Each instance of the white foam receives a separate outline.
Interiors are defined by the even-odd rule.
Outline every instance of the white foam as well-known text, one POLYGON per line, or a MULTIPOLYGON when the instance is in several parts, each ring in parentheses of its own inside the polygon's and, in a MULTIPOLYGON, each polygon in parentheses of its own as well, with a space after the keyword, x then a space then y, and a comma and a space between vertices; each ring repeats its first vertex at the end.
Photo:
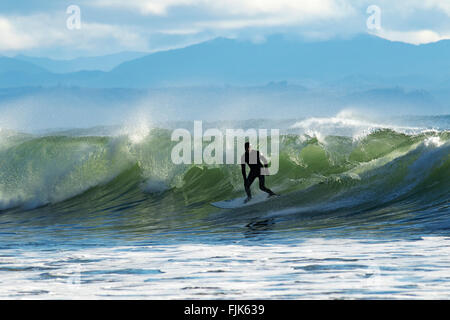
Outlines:
POLYGON ((426 139, 424 141, 425 146, 430 147, 441 147, 445 142, 441 140, 441 138, 437 136, 432 136, 434 137, 429 137, 426 139))
POLYGON ((0 264, 20 271, 0 272, 0 298, 53 299, 220 299, 375 299, 450 299, 450 280, 447 275, 450 262, 450 239, 445 237, 426 237, 419 241, 401 240, 392 241, 345 239, 308 238, 294 244, 182 244, 178 245, 101 247, 47 251, 16 249, 3 249, 0 264))
POLYGON ((411 134, 416 134, 429 131, 431 130, 423 127, 418 127, 402 126, 371 121, 355 114, 349 111, 344 110, 333 117, 313 117, 297 122, 290 127, 293 129, 299 129, 301 134, 305 134, 319 138, 324 141, 323 136, 335 135, 352 137, 356 140, 363 138, 377 130, 384 129, 390 129, 400 133, 411 134))

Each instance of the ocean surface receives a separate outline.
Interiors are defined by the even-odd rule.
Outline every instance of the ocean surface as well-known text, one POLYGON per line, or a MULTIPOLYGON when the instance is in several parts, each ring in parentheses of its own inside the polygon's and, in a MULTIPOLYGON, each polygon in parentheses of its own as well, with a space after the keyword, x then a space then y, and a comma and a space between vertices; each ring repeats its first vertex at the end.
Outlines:
MULTIPOLYGON (((250 120, 242 122, 208 123, 204 127, 280 129, 279 173, 266 177, 266 185, 282 196, 235 209, 224 210, 213 207, 210 203, 245 196, 239 165, 176 165, 171 160, 171 151, 176 142, 171 141, 172 130, 181 124, 140 123, 129 127, 101 127, 77 129, 51 129, 41 132, 0 129, 0 299, 450 299, 450 116, 409 117, 372 121, 354 118, 344 113, 335 117, 276 120, 250 120)), ((252 190, 256 197, 262 196, 255 182, 252 190)))

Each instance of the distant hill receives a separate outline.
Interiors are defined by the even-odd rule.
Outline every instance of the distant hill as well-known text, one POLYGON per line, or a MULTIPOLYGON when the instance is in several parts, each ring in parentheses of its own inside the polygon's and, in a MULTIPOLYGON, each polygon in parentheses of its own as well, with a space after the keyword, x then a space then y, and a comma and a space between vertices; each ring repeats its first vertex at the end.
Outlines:
POLYGON ((8 88, 9 87, 19 87, 24 85, 35 86, 50 84, 54 84, 55 80, 53 75, 48 71, 29 62, 23 61, 17 59, 5 57, 0 57, 0 87, 8 88))
POLYGON ((262 84, 271 81, 310 79, 322 81, 335 80, 351 75, 359 74, 371 79, 392 77, 408 81, 408 77, 421 78, 431 77, 442 80, 450 74, 450 40, 419 46, 385 40, 377 37, 366 35, 347 40, 340 39, 318 42, 309 42, 286 39, 280 36, 273 36, 263 43, 254 43, 221 38, 181 49, 159 52, 121 64, 106 75, 103 82, 111 86, 131 86, 144 87, 154 85, 174 84, 178 85, 191 84, 262 84))
POLYGON ((138 58, 146 55, 149 53, 139 52, 122 52, 119 53, 101 56, 87 57, 83 57, 67 60, 58 60, 54 59, 21 55, 16 56, 15 59, 32 63, 53 73, 69 73, 81 71, 109 71, 120 64, 124 62, 138 58))
POLYGON ((32 63, 27 62, 12 58, 0 56, 0 72, 3 73, 13 72, 31 74, 35 74, 48 72, 46 70, 40 67, 39 67, 32 63))

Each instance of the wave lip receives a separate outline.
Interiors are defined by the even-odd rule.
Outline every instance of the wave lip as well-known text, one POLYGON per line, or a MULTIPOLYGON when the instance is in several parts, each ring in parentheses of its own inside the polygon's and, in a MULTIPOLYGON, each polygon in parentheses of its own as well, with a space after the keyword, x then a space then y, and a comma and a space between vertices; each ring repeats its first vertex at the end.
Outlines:
POLYGON ((354 113, 350 111, 343 111, 332 117, 314 117, 305 119, 292 124, 291 129, 298 129, 300 134, 306 134, 310 136, 323 137, 331 135, 348 136, 358 139, 363 138, 372 133, 379 130, 392 130, 396 132, 412 135, 429 132, 437 132, 438 130, 424 126, 391 124, 380 121, 374 121, 366 117, 354 113))

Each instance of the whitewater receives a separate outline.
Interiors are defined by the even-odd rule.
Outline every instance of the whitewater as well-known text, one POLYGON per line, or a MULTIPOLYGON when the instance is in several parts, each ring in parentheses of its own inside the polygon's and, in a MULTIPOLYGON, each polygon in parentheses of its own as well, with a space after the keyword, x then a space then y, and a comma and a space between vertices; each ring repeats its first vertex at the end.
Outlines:
MULTIPOLYGON (((173 164, 169 157, 175 143, 170 138, 175 124, 140 122, 129 125, 37 132, 0 128, 0 298, 48 299, 59 298, 104 298, 199 299, 203 298, 256 299, 328 299, 417 298, 450 299, 450 249, 450 116, 402 117, 390 121, 361 119, 344 112, 333 117, 275 120, 249 120, 244 122, 210 123, 209 127, 279 128, 280 132, 279 173, 266 177, 266 185, 283 196, 237 209, 223 210, 211 206, 212 202, 245 196, 239 165, 173 164)), ((260 194, 255 183, 253 194, 260 194)))

